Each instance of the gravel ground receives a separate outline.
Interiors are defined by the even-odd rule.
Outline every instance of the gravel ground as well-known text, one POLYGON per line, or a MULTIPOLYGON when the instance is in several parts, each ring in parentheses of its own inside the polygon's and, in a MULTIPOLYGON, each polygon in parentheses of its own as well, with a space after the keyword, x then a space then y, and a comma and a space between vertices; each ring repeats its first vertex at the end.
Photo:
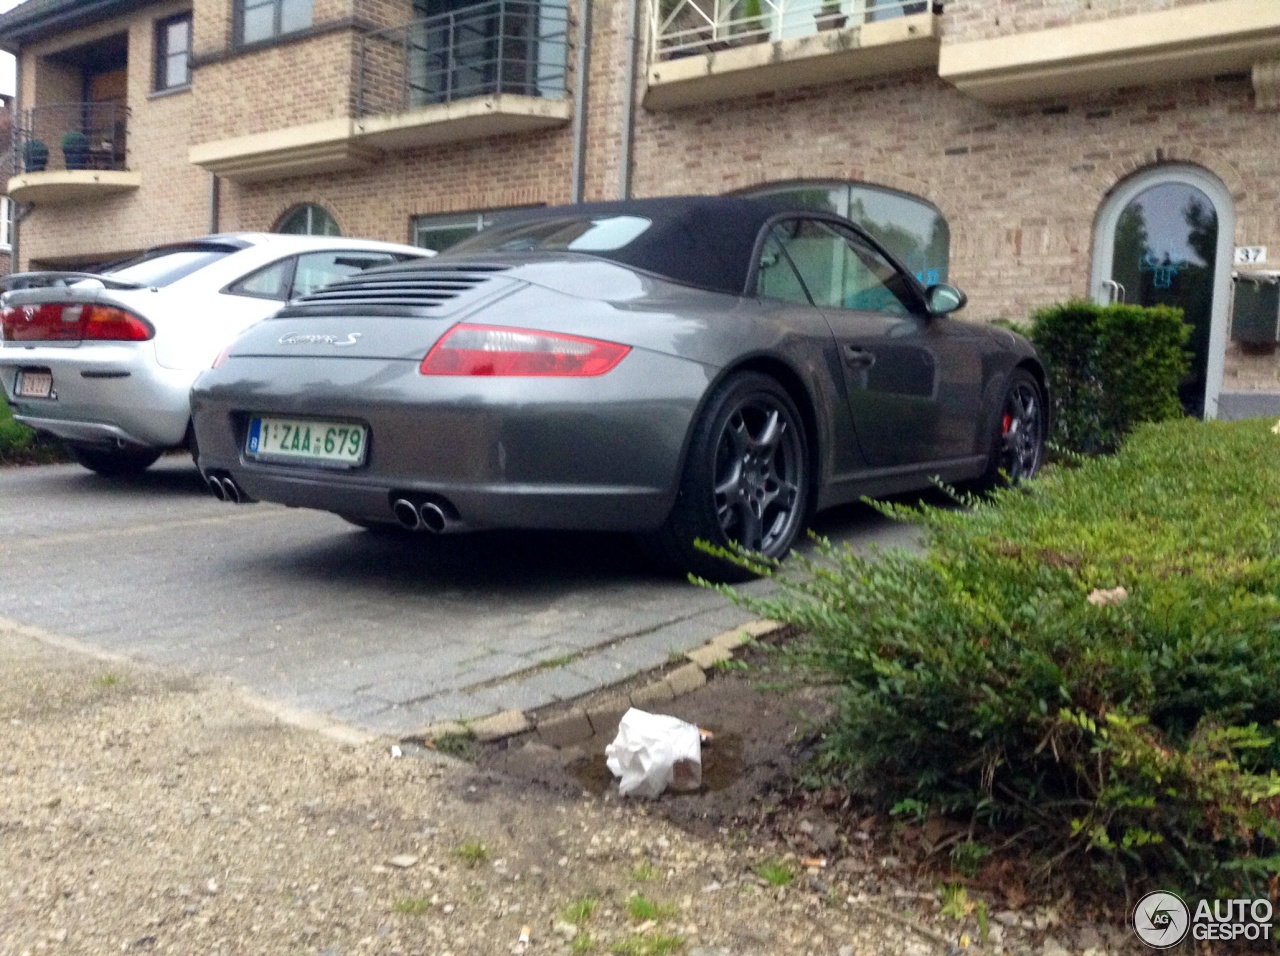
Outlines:
POLYGON ((385 740, 352 744, 291 726, 234 690, 51 645, 0 625, 0 721, 7 735, 0 757, 0 956, 43 953, 346 954, 511 954, 524 925, 532 931, 528 953, 683 953, 693 956, 803 954, 920 956, 953 952, 963 928, 936 918, 936 904, 900 894, 850 902, 837 874, 799 872, 786 887, 772 886, 756 874, 780 849, 693 837, 638 805, 603 796, 565 800, 535 787, 513 788, 469 767, 437 758, 393 757, 385 740))

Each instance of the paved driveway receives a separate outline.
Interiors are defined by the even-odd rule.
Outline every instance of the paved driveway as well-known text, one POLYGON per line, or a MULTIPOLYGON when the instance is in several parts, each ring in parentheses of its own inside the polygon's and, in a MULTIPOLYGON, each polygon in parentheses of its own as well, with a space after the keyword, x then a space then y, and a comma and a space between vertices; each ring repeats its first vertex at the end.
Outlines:
MULTIPOLYGON (((553 534, 496 534, 442 538, 374 535, 326 514, 265 505, 230 507, 208 497, 188 459, 164 459, 135 484, 112 483, 71 465, 0 470, 0 616, 128 655, 202 674, 226 677, 279 702, 384 734, 407 734, 435 720, 473 717, 511 708, 531 709, 620 681, 747 620, 747 615, 705 590, 653 573, 625 537, 553 534)), ((914 530, 884 520, 864 507, 853 507, 824 518, 819 530, 856 545, 910 546, 914 530)))

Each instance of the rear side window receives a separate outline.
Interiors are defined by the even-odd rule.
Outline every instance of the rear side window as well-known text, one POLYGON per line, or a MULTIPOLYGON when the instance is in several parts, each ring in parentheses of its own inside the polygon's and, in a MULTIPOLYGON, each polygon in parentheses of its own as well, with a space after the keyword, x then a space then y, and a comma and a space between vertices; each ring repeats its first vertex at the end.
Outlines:
POLYGON ((356 251, 332 251, 334 252, 311 253, 299 256, 291 294, 291 299, 309 294, 341 278, 352 275, 370 268, 398 261, 396 257, 388 253, 356 251))
POLYGON ((272 299, 283 301, 288 298, 288 291, 293 274, 295 259, 290 257, 257 270, 230 286, 227 291, 233 294, 272 299))
POLYGON ((228 249, 168 249, 146 254, 112 268, 109 274, 114 278, 150 287, 163 288, 216 262, 233 253, 228 249))

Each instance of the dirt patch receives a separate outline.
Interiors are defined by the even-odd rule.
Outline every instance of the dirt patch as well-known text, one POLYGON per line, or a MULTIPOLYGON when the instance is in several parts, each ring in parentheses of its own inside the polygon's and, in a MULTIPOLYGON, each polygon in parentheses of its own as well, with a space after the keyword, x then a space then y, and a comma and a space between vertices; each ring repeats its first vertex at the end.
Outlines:
MULTIPOLYGON (((698 792, 666 795, 652 807, 666 818, 694 832, 709 835, 740 824, 745 812, 780 787, 789 787, 798 767, 810 757, 816 733, 831 712, 829 689, 805 687, 778 690, 763 687, 761 673, 713 672, 711 681, 692 693, 653 708, 657 711, 675 716, 712 732, 713 737, 703 748, 703 786, 698 792)), ((505 775, 514 789, 534 784, 562 796, 573 797, 583 793, 595 796, 616 792, 616 781, 606 767, 605 748, 610 740, 597 736, 584 745, 558 749, 540 744, 529 734, 481 750, 478 767, 505 775)))

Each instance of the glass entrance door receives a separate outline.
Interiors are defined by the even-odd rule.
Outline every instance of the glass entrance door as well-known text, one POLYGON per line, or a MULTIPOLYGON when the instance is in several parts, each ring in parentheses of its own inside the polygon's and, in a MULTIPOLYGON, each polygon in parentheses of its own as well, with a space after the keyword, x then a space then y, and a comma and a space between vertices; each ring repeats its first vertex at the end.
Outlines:
POLYGON ((1220 183, 1193 167, 1151 171, 1125 184, 1111 196, 1099 219, 1094 268, 1094 296, 1101 303, 1119 302, 1143 306, 1166 305, 1182 308, 1185 322, 1190 326, 1191 367, 1180 386, 1180 398, 1187 413, 1199 417, 1214 413, 1221 382, 1222 334, 1214 332, 1225 328, 1227 264, 1232 232, 1229 223, 1224 233, 1223 211, 1230 215, 1230 201, 1220 183))

